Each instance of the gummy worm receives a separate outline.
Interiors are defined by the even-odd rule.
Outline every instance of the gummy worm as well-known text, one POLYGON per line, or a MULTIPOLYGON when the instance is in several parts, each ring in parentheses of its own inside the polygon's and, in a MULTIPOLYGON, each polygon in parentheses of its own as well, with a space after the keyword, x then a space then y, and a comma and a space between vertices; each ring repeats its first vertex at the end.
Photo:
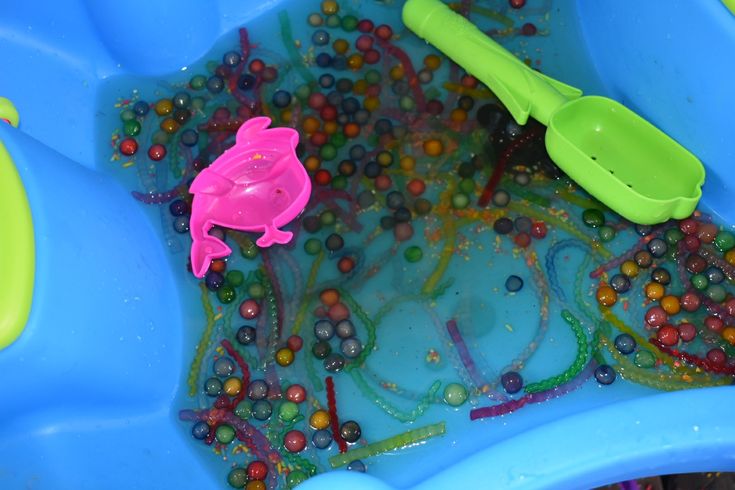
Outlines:
POLYGON ((374 348, 376 340, 376 324, 373 322, 362 308, 347 291, 340 289, 340 295, 343 301, 348 305, 350 309, 355 315, 366 327, 368 337, 365 345, 363 349, 353 362, 349 364, 344 368, 349 371, 363 364, 374 348))
POLYGON ((229 340, 225 339, 220 342, 230 356, 234 358, 242 373, 242 388, 233 401, 232 406, 236 406, 244 397, 250 381, 250 374, 248 365, 239 353, 233 347, 229 340))
POLYGON ((212 306, 209 300, 207 287, 204 282, 200 282, 201 298, 206 317, 206 325, 204 331, 196 348, 196 353, 190 369, 188 378, 189 392, 189 396, 192 397, 196 394, 198 383, 198 375, 203 359, 206 350, 210 343, 210 339, 214 325, 214 314, 212 306))
POLYGON ((312 264, 303 295, 301 298, 299 309, 295 318, 291 333, 293 335, 298 335, 305 317, 309 304, 306 298, 313 287, 320 267, 325 255, 323 250, 321 250, 312 264))
POLYGON ((427 410, 439 389, 442 383, 438 380, 434 381, 430 387, 426 395, 420 400, 415 409, 410 412, 405 412, 393 406, 370 387, 359 370, 352 370, 350 373, 354 382, 363 393, 367 399, 371 400, 386 413, 391 416, 402 422, 413 422, 427 410))
POLYGON ((425 283, 422 289, 422 293, 427 294, 431 293, 436 287, 448 267, 451 260, 455 245, 457 236, 456 224, 452 218, 442 217, 444 234, 444 245, 439 260, 435 269, 431 274, 425 283))
POLYGON ((700 256, 706 260, 709 265, 717 267, 721 269, 727 278, 731 281, 735 281, 735 267, 731 266, 727 261, 719 257, 710 249, 706 247, 701 247, 698 252, 700 256))
POLYGON ((652 233, 640 238, 629 250, 607 262, 602 264, 592 271, 589 275, 590 278, 599 278, 604 273, 623 264, 625 261, 633 259, 635 255, 640 249, 654 238, 657 234, 652 233))
POLYGON ((329 375, 325 380, 326 382, 327 398, 330 421, 333 437, 338 445, 340 453, 345 453, 347 450, 347 442, 342 438, 340 430, 339 421, 336 404, 336 398, 333 378, 329 375))
POLYGON ((278 13, 282 41, 287 51, 290 60, 295 69, 299 72, 303 79, 310 85, 316 84, 316 80, 310 71, 305 66, 296 48, 295 42, 293 38, 292 30, 288 14, 285 10, 278 13))
POLYGON ((456 321, 453 319, 446 322, 446 329, 456 349, 460 359, 475 386, 478 388, 485 384, 480 375, 465 343, 458 329, 456 321))
POLYGON ((388 452, 413 446, 427 439, 443 435, 446 430, 444 421, 439 423, 411 430, 371 444, 350 451, 344 454, 335 455, 329 458, 329 462, 332 468, 336 468, 344 466, 357 459, 364 459, 388 452))
POLYGON ((404 69, 406 77, 409 85, 413 91, 416 102, 417 111, 421 113, 425 111, 426 102, 424 93, 418 80, 418 77, 416 71, 410 58, 402 49, 392 44, 387 40, 379 39, 379 44, 387 54, 390 54, 400 62, 404 69))
POLYGON ((722 366, 713 364, 708 360, 689 353, 668 347, 655 338, 650 338, 649 342, 658 348, 662 352, 667 354, 673 357, 678 358, 705 370, 706 371, 720 374, 735 375, 735 366, 730 366, 724 365, 722 366))

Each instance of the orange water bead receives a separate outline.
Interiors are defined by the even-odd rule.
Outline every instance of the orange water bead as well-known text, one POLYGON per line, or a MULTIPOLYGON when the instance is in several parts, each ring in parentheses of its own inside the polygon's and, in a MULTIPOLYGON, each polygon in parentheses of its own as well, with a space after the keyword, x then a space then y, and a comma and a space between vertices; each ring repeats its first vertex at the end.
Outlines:
POLYGON ((359 136, 360 132, 360 126, 354 122, 350 122, 345 124, 343 128, 343 132, 346 137, 351 138, 355 138, 359 136))
POLYGON ((728 264, 735 266, 735 248, 734 248, 726 252, 724 257, 728 264))
POLYGON ((331 120, 333 121, 328 121, 324 123, 324 131, 325 133, 330 135, 336 133, 339 128, 339 124, 335 121, 331 120))
POLYGON ((621 273, 630 278, 636 277, 639 273, 639 267, 636 262, 631 260, 627 260, 621 264, 620 269, 621 273))
POLYGON ((242 382, 239 378, 235 377, 231 377, 224 381, 223 388, 224 392, 229 396, 237 396, 241 392, 242 386, 242 382))
POLYGON ((304 131, 308 134, 314 133, 319 130, 321 125, 318 119, 311 116, 307 116, 302 122, 302 127, 304 131))
POLYGON ((379 106, 380 108, 380 99, 377 97, 366 97, 364 100, 363 105, 365 109, 371 112, 375 111, 379 106))
POLYGON ((596 294, 597 299, 600 304, 607 307, 613 306, 617 300, 617 294, 609 285, 604 285, 599 287, 596 294))
POLYGON ((312 155, 307 157, 304 161, 304 165, 307 171, 312 172, 316 172, 320 168, 321 162, 319 158, 312 155))
POLYGON ((655 282, 651 282, 646 285, 644 289, 646 297, 652 300, 658 300, 662 298, 665 294, 665 290, 664 286, 659 283, 655 282))
POLYGON ((414 196, 419 196, 425 192, 426 186, 424 181, 420 179, 412 179, 406 186, 409 193, 414 196))
POLYGON ((180 125, 175 119, 171 118, 165 118, 160 124, 160 129, 169 134, 173 134, 179 129, 180 125))
POLYGON ((337 266, 339 271, 345 274, 351 272, 354 268, 356 264, 355 260, 352 257, 346 256, 341 258, 338 262, 337 266))
POLYGON ((277 350, 275 355, 275 359, 278 364, 283 367, 288 366, 293 363, 295 357, 293 351, 287 347, 277 350))
POLYGON ((339 12, 339 4, 334 0, 324 0, 321 4, 321 10, 323 14, 327 15, 331 15, 335 14, 339 12))
POLYGON ((389 76, 392 80, 396 81, 402 79, 405 75, 405 70, 403 66, 404 65, 399 64, 391 68, 389 72, 389 76))
POLYGON ((251 480, 249 481, 248 481, 244 488, 246 490, 266 490, 267 487, 263 480, 251 480))
POLYGON ((362 54, 354 53, 347 58, 347 65, 350 69, 354 70, 358 70, 362 68, 364 61, 362 54))
POLYGON ((167 115, 173 112, 173 102, 169 99, 162 99, 158 101, 154 106, 154 110, 158 116, 162 116, 167 115))
POLYGON ((340 295, 338 290, 331 288, 325 289, 320 293, 320 301, 326 306, 332 306, 336 304, 340 301, 340 295))
POLYGON ((211 271, 220 273, 224 271, 226 268, 226 263, 224 260, 216 259, 211 262, 210 269, 211 271))
POLYGON ((469 88, 473 89, 477 87, 478 83, 478 81, 474 76, 470 75, 464 75, 461 79, 461 85, 467 88, 469 88))
POLYGON ((313 428, 317 430, 322 430, 328 428, 330 423, 330 417, 328 412, 324 410, 317 410, 310 416, 309 421, 309 425, 313 428))
POLYGON ((416 163, 415 158, 409 155, 406 155, 401 157, 399 164, 401 169, 407 172, 414 170, 416 163))
POLYGON ((441 155, 444 151, 444 147, 442 141, 437 139, 429 139, 423 142, 423 150, 426 155, 435 157, 441 155))
POLYGON ((661 307, 665 310, 667 314, 671 315, 675 315, 679 313, 681 308, 679 298, 675 296, 671 295, 667 295, 661 298, 660 303, 661 307))
POLYGON ((425 57, 423 61, 425 67, 433 71, 437 70, 441 64, 441 58, 434 54, 430 54, 425 57))
POLYGON ((450 119, 455 122, 463 122, 467 120, 467 113, 464 109, 458 108, 456 108, 451 111, 450 115, 450 119))
POLYGON ((367 81, 363 79, 362 79, 355 81, 353 85, 353 93, 356 95, 364 95, 366 92, 369 85, 367 81))
POLYGON ((725 328, 724 328, 721 333, 723 339, 732 345, 735 345, 735 327, 730 326, 725 328))
POLYGON ((291 110, 289 109, 283 109, 285 110, 281 111, 280 116, 282 121, 290 121, 292 118, 293 114, 291 110))
POLYGON ((335 40, 332 45, 333 49, 334 50, 336 54, 340 54, 341 55, 346 53, 349 48, 349 44, 347 40, 341 38, 336 40, 335 40))

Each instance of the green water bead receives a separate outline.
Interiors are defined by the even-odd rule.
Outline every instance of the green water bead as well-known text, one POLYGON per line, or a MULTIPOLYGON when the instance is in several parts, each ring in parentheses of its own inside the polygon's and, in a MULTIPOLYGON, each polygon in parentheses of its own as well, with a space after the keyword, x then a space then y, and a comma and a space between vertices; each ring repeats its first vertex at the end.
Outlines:
POLYGON ((199 90, 204 89, 206 85, 207 79, 204 75, 194 75, 196 76, 192 77, 189 84, 191 88, 195 90, 199 90))
POLYGON ((280 419, 286 422, 291 421, 299 415, 299 409, 297 404, 291 401, 287 401, 282 403, 279 409, 279 415, 280 419))
POLYGON ((242 244, 240 248, 241 254, 244 258, 249 259, 253 259, 257 256, 259 251, 257 245, 253 242, 248 240, 248 242, 242 244))
POLYGON ((244 275, 242 271, 236 270, 231 270, 226 273, 226 282, 230 284, 230 285, 234 287, 238 287, 242 285, 244 281, 244 275))
POLYGON ((711 284, 706 288, 705 293, 710 299, 716 303, 720 303, 724 301, 726 297, 727 293, 725 289, 722 285, 718 284, 711 284))
POLYGON ((592 228, 597 228, 603 226, 605 223, 605 218, 602 212, 597 209, 592 208, 590 209, 586 209, 583 213, 582 218, 585 225, 592 228))
POLYGON ((359 21, 355 16, 351 15, 345 15, 341 20, 341 28, 347 32, 353 32, 357 27, 359 21))
POLYGON ((241 419, 246 420, 251 416, 252 412, 252 403, 248 400, 243 400, 237 405, 234 411, 234 414, 241 419))
POLYGON ((735 247, 735 235, 727 231, 720 231, 717 235, 714 241, 715 245, 722 252, 726 252, 734 247, 735 247))
POLYGON ((339 27, 341 24, 341 20, 340 16, 336 14, 333 14, 326 17, 325 25, 328 27, 332 28, 339 27))
POLYGON ((217 296, 219 301, 224 304, 228 304, 232 302, 236 297, 236 291, 231 285, 225 284, 217 290, 217 296))
POLYGON ((615 229, 607 225, 603 225, 598 229, 598 233, 599 239, 603 242, 609 242, 613 240, 616 234, 615 229))
POLYGON ((316 238, 309 238, 304 244, 304 249, 307 254, 312 255, 317 255, 321 251, 322 245, 321 241, 316 238))
POLYGON ((152 140, 153 144, 157 144, 166 145, 169 143, 170 139, 170 135, 164 131, 160 130, 159 130, 154 133, 152 140))
POLYGON ((467 399, 468 395, 467 389, 463 385, 456 383, 450 383, 445 387, 444 394, 444 401, 449 405, 453 407, 458 407, 465 403, 467 399))
POLYGON ((465 194, 470 195, 474 194, 475 188, 475 183, 473 179, 469 178, 463 178, 460 182, 458 186, 459 191, 465 194))
MULTIPOLYGON (((206 101, 204 98, 200 97, 193 97, 191 100, 191 108, 196 111, 200 111, 204 109, 206 105, 206 101)), ((200 137, 200 142, 201 140, 201 135, 200 137)))
POLYGON ((404 250, 404 257, 407 261, 411 263, 415 263, 421 260, 423 256, 423 252, 421 248, 417 246, 410 246, 404 250))
POLYGON ((337 149, 333 144, 327 143, 320 148, 319 153, 322 160, 326 161, 330 161, 334 159, 337 155, 337 149))
POLYGON ((249 285, 248 290, 248 294, 251 298, 258 299, 265 297, 265 289, 263 285, 259 283, 254 283, 249 285))
POLYGON ((347 188, 348 184, 348 178, 343 175, 337 175, 332 179, 331 183, 331 187, 334 189, 343 190, 347 188))
POLYGON ((233 468, 228 475, 227 480, 229 485, 235 488, 244 488, 248 481, 248 475, 246 469, 242 468, 233 468))
POLYGON ((303 101, 307 100, 311 93, 311 89, 310 88, 307 84, 303 84, 298 86, 294 92, 294 95, 299 99, 303 101))
POLYGON ((636 354, 634 358, 634 363, 637 367, 646 369, 654 367, 656 360, 655 356, 651 352, 643 350, 639 350, 636 354))
POLYGON ((234 440, 236 433, 233 427, 227 424, 223 424, 217 427, 215 434, 217 441, 223 444, 228 444, 234 440))
POLYGON ((286 484, 291 488, 295 487, 307 479, 307 475, 303 471, 299 470, 294 470, 290 472, 286 478, 286 484))
POLYGON ((218 66, 218 63, 212 60, 206 63, 205 68, 209 73, 214 74, 218 66))
POLYGON ((133 110, 129 109, 125 109, 120 113, 120 117, 123 122, 127 122, 133 120, 135 120, 136 116, 135 112, 133 110))
POLYGON ((324 210, 319 216, 320 221, 323 226, 331 226, 335 224, 336 220, 336 216, 334 212, 330 210, 324 210))
POLYGON ((453 208, 458 209, 462 209, 466 208, 469 204, 469 198, 466 194, 462 193, 457 193, 452 196, 452 204, 453 208))
POLYGON ((124 133, 129 136, 135 136, 139 134, 141 130, 141 126, 139 122, 134 119, 124 121, 123 130, 124 133))
POLYGON ((415 109, 416 105, 414 99, 407 95, 405 95, 400 97, 399 101, 399 105, 400 109, 407 112, 412 110, 415 109))
POLYGON ((347 143, 347 139, 343 132, 337 132, 332 135, 329 140, 330 144, 337 148, 341 148, 342 147, 347 143))
POLYGON ((380 72, 374 69, 371 69, 366 72, 364 77, 366 81, 370 84, 377 84, 381 82, 382 78, 382 76, 380 72))
POLYGON ((388 167, 393 164, 394 158, 391 152, 387 151, 380 151, 376 156, 376 162, 382 167, 388 167))
POLYGON ((706 289, 708 285, 708 280, 706 276, 702 274, 696 274, 692 276, 690 280, 693 287, 701 291, 706 289))
POLYGON ((670 228, 665 232, 664 237, 665 241, 670 245, 675 245, 684 238, 684 233, 678 228, 670 228))

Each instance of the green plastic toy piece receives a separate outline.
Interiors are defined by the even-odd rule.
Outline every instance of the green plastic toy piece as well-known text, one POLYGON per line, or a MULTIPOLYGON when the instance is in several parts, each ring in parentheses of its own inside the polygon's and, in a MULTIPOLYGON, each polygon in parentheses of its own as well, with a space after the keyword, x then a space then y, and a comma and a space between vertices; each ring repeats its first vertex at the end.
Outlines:
POLYGON ((546 149, 556 164, 590 194, 628 220, 641 224, 655 224, 674 218, 686 218, 693 212, 700 198, 705 175, 704 168, 697 158, 657 128, 621 104, 611 99, 597 96, 581 96, 582 92, 531 69, 465 19, 438 0, 408 0, 403 9, 403 22, 412 30, 488 86, 508 109, 518 124, 526 124, 529 115, 548 127, 545 138, 546 149))
MULTIPOLYGON (((35 265, 35 248, 31 213, 24 187, 10 156, 4 145, 0 141, 0 349, 4 348, 16 340, 25 327, 29 316, 34 283, 35 265)), ((5 99, 0 98, 0 118, 9 120, 15 126, 18 122, 18 115, 13 106, 5 99)))

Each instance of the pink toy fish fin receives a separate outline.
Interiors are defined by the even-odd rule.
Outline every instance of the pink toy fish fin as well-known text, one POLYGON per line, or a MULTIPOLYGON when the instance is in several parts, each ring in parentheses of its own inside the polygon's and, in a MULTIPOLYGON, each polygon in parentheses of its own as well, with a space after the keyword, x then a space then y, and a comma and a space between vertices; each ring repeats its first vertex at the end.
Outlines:
POLYGON ((262 131, 268 128, 272 121, 267 117, 256 117, 248 120, 243 124, 239 128, 236 135, 236 145, 247 145, 262 131))
POLYGON ((210 169, 205 169, 195 178, 189 190, 190 193, 197 193, 215 195, 220 195, 228 193, 235 185, 235 182, 218 174, 210 169))
POLYGON ((201 278, 205 276, 212 260, 228 256, 232 251, 225 243, 214 237, 208 236, 202 239, 193 241, 191 251, 191 259, 192 271, 196 277, 201 278))
POLYGON ((293 233, 280 230, 271 224, 266 226, 264 234, 256 241, 256 244, 261 247, 269 247, 275 243, 282 244, 286 244, 293 238, 293 233))

